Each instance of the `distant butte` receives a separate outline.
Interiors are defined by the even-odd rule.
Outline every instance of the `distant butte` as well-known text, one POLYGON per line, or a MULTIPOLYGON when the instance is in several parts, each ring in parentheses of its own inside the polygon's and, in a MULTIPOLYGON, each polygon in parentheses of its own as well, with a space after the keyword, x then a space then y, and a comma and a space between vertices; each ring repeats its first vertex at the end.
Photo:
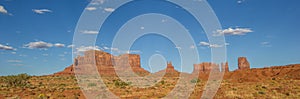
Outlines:
MULTIPOLYGON (((95 71, 90 68, 86 66, 91 66, 95 63, 99 74, 106 76, 111 76, 116 74, 115 66, 121 66, 116 69, 123 71, 129 70, 127 69, 131 67, 133 72, 134 72, 138 75, 143 76, 150 74, 151 73, 141 67, 140 60, 140 55, 134 54, 127 54, 116 56, 114 56, 106 52, 100 51, 95 51, 91 50, 86 52, 85 52, 83 56, 79 56, 75 59, 74 60, 74 64, 71 65, 60 72, 54 73, 54 75, 74 75, 74 69, 81 71, 95 71), (74 65, 76 66, 73 68, 74 65)), ((256 78, 259 77, 269 77, 278 76, 286 74, 287 73, 283 71, 280 69, 291 68, 300 68, 299 64, 284 66, 276 66, 257 69, 256 68, 250 69, 250 64, 246 57, 239 57, 238 60, 238 69, 234 71, 230 72, 229 69, 228 62, 219 64, 217 64, 209 62, 205 62, 198 64, 194 64, 194 70, 192 74, 196 72, 200 72, 199 78, 201 78, 205 79, 209 77, 209 73, 214 70, 219 71, 223 71, 225 72, 224 79, 229 79, 229 78, 233 80, 242 81, 247 80, 249 77, 249 81, 259 81, 260 78, 256 78), (250 70, 253 72, 246 72, 244 71, 249 71, 250 70)), ((178 76, 179 72, 175 70, 173 65, 171 61, 167 63, 167 68, 156 73, 161 73, 166 70, 166 76, 178 76)), ((80 74, 82 72, 75 72, 80 74)))
POLYGON ((74 74, 74 70, 72 66, 76 65, 75 66, 75 70, 76 69, 79 71, 75 73, 80 73, 82 72, 87 73, 90 71, 86 68, 89 66, 93 66, 93 64, 96 64, 98 71, 101 75, 116 75, 114 66, 122 66, 120 65, 124 66, 117 69, 121 70, 125 70, 131 67, 134 72, 139 75, 144 75, 149 74, 149 72, 143 69, 140 64, 140 55, 134 54, 126 54, 118 56, 114 56, 108 53, 102 51, 98 51, 90 50, 91 51, 86 51, 83 56, 78 56, 78 57, 74 59, 74 65, 72 65, 66 68, 62 71, 54 74, 55 75, 65 75, 74 74))
POLYGON ((241 70, 245 70, 250 69, 250 64, 247 59, 246 57, 239 57, 238 60, 238 69, 241 70))

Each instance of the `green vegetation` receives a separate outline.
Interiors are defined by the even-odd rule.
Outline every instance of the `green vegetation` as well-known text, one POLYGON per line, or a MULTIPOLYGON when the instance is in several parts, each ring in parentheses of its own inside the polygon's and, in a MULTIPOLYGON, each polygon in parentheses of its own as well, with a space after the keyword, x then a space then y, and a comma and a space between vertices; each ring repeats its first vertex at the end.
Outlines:
POLYGON ((95 83, 90 83, 89 82, 88 87, 93 87, 98 85, 95 83))
POLYGON ((257 92, 260 94, 265 94, 265 92, 261 91, 257 92))
POLYGON ((28 85, 29 85, 28 81, 31 76, 30 76, 27 74, 20 74, 16 75, 11 75, 3 77, 1 77, 1 82, 5 83, 8 87, 24 87, 28 85))
POLYGON ((193 83, 197 83, 200 82, 200 79, 196 78, 194 79, 193 79, 189 82, 193 83))
POLYGON ((47 96, 44 94, 39 94, 37 98, 40 99, 47 99, 47 96))
POLYGON ((115 86, 123 88, 125 88, 125 87, 130 85, 131 84, 118 80, 113 80, 115 86))
POLYGON ((160 83, 161 83, 162 85, 166 83, 165 82, 163 79, 160 83))

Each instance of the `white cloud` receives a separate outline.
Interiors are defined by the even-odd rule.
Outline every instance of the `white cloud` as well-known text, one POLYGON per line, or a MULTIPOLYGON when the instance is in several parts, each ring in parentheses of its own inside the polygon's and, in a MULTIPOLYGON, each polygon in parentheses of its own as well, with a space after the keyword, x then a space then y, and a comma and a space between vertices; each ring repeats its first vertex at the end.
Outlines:
POLYGON ((65 45, 60 43, 57 43, 53 45, 56 47, 65 47, 65 45))
POLYGON ((0 5, 0 13, 7 14, 8 14, 8 11, 3 7, 5 6, 0 5))
POLYGON ((116 10, 113 8, 104 8, 104 11, 108 12, 112 12, 116 10))
POLYGON ((62 58, 59 60, 64 61, 66 60, 66 58, 62 58))
POLYGON ((240 4, 244 2, 246 0, 238 0, 237 3, 240 4))
POLYGON ((229 46, 231 44, 229 43, 225 43, 226 46, 229 46))
POLYGON ((81 32, 81 33, 86 34, 98 34, 100 32, 96 31, 86 30, 82 31, 81 32))
POLYGON ((174 47, 179 50, 181 50, 181 47, 178 46, 174 47))
POLYGON ((16 50, 16 49, 10 46, 0 44, 0 50, 16 50))
POLYGON ((32 9, 32 11, 38 14, 41 14, 53 12, 51 10, 47 9, 32 9))
POLYGON ((140 27, 141 30, 144 30, 146 28, 144 27, 140 27))
POLYGON ((97 8, 95 7, 88 7, 84 9, 87 9, 85 10, 92 11, 97 10, 97 8))
MULTIPOLYGON (((114 48, 104 47, 104 50, 110 50, 116 52, 121 53, 122 51, 117 48, 114 48)), ((123 51, 123 52, 127 52, 128 51, 123 51)))
POLYGON ((211 45, 207 42, 200 42, 199 44, 203 46, 208 46, 211 45))
POLYGON ((35 42, 31 42, 27 44, 24 45, 25 48, 34 49, 45 49, 45 50, 52 47, 59 47, 60 48, 65 47, 65 44, 60 43, 56 43, 54 44, 42 41, 37 41, 35 42))
POLYGON ((216 44, 212 44, 208 46, 211 48, 217 48, 222 47, 224 46, 216 44))
POLYGON ((141 53, 141 51, 139 50, 121 50, 117 48, 108 47, 104 46, 103 48, 104 50, 108 50, 114 52, 115 53, 122 54, 127 53, 125 54, 136 53, 141 53))
POLYGON ((27 55, 21 54, 18 56, 23 57, 27 57, 27 55))
POLYGON ((42 56, 49 56, 49 54, 42 54, 42 56))
POLYGON ((24 64, 11 64, 14 66, 24 66, 24 64))
POLYGON ((269 43, 271 42, 261 42, 261 45, 264 47, 271 47, 273 46, 269 43))
POLYGON ((270 42, 261 42, 262 45, 266 45, 271 43, 270 42))
POLYGON ((222 35, 244 35, 248 33, 252 32, 254 31, 249 28, 229 28, 227 29, 221 30, 217 30, 217 34, 215 34, 215 36, 222 35))
POLYGON ((72 45, 68 45, 67 48, 73 48, 75 46, 71 44, 72 45))
POLYGON ((104 50, 109 50, 110 48, 105 46, 104 48, 103 46, 104 50))
POLYGON ((68 52, 64 52, 64 54, 68 54, 68 52))
POLYGON ((196 47, 193 45, 190 46, 191 49, 195 49, 196 47))
POLYGON ((137 53, 141 53, 141 51, 139 50, 129 50, 127 51, 124 52, 128 54, 137 53))
POLYGON ((238 4, 241 4, 243 2, 241 1, 237 1, 238 4))
POLYGON ((84 52, 90 50, 99 50, 101 49, 97 46, 83 46, 76 48, 77 51, 75 52, 84 52))
POLYGON ((7 60, 7 62, 12 63, 21 63, 23 61, 19 60, 7 60))
POLYGON ((35 42, 31 42, 25 45, 24 47, 31 49, 45 49, 49 48, 53 46, 53 44, 42 41, 39 41, 35 42))
POLYGON ((91 5, 99 5, 104 3, 106 1, 104 0, 93 0, 91 3, 91 5))
MULTIPOLYGON (((199 45, 202 46, 206 46, 212 48, 216 48, 223 47, 223 45, 215 44, 211 44, 207 42, 200 42, 199 45)), ((230 44, 229 43, 225 43, 226 46, 230 44)))
POLYGON ((96 46, 82 46, 74 49, 76 49, 76 51, 74 52, 80 54, 86 51, 93 50, 98 50, 96 51, 104 50, 111 51, 115 54, 123 54, 138 53, 143 53, 139 50, 121 50, 117 48, 107 47, 105 46, 101 48, 102 47, 96 46))
POLYGON ((108 50, 117 51, 121 51, 117 48, 110 48, 105 46, 106 47, 103 47, 104 50, 108 50))

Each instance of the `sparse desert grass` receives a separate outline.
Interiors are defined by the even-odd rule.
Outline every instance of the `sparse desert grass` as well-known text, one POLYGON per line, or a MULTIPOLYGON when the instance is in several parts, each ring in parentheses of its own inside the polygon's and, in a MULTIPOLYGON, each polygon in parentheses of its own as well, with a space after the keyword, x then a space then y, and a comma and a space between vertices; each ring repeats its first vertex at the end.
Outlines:
POLYGON ((12 75, 1 77, 1 79, 0 79, 2 83, 1 87, 2 86, 11 87, 25 87, 29 85, 28 80, 30 77, 29 75, 25 74, 19 74, 17 75, 12 75))
MULTIPOLYGON (((6 77, 0 77, 2 79, 0 82, 0 97, 9 98, 22 98, 45 99, 80 99, 84 98, 83 94, 80 89, 74 76, 31 76, 25 81, 28 83, 26 87, 22 87, 8 86, 6 81, 2 80, 6 77)), ((219 89, 214 98, 219 99, 228 99, 237 98, 235 99, 244 98, 250 99, 257 98, 267 98, 296 99, 300 97, 300 80, 294 79, 289 79, 285 77, 275 77, 259 82, 236 82, 229 80, 223 80, 219 89)), ((155 99, 162 98, 172 91, 176 84, 178 78, 174 77, 166 77, 159 81, 154 85, 147 88, 138 88, 133 86, 132 87, 130 83, 126 83, 115 77, 103 77, 103 81, 112 93, 123 98, 135 98, 148 99, 150 98, 155 99)), ((200 98, 207 82, 206 80, 202 79, 195 78, 186 82, 189 84, 195 84, 195 88, 193 92, 190 97, 191 99, 200 98)), ((87 86, 94 87, 100 87, 92 80, 90 80, 91 83, 87 84, 87 86)))

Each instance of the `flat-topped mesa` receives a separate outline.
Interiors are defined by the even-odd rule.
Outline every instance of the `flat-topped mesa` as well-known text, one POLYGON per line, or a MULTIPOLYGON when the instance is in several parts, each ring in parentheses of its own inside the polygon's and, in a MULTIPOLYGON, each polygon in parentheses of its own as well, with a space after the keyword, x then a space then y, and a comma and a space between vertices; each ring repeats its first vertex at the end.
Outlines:
MULTIPOLYGON (((221 65, 214 63, 208 62, 204 62, 199 64, 194 64, 194 71, 192 72, 197 73, 195 72, 204 73, 208 73, 213 70, 218 71, 220 71, 220 67, 219 66, 221 65)), ((221 64, 222 68, 222 71, 228 72, 229 70, 228 64, 227 61, 224 65, 224 63, 221 64)))
POLYGON ((124 55, 116 56, 114 58, 114 67, 115 67, 120 70, 125 71, 127 70, 128 72, 131 68, 131 70, 138 74, 143 76, 144 75, 149 73, 149 72, 142 68, 140 62, 141 64, 140 59, 140 55, 136 54, 122 54, 124 55))
MULTIPOLYGON (((91 51, 86 51, 83 56, 78 56, 78 57, 74 59, 74 64, 76 68, 76 70, 79 69, 79 71, 87 72, 85 70, 87 66, 92 66, 96 63, 97 68, 93 68, 99 70, 97 71, 101 74, 115 75, 115 69, 130 68, 135 72, 141 74, 148 73, 150 73, 142 68, 141 69, 140 60, 140 56, 136 54, 126 54, 118 56, 114 56, 106 52, 93 50, 89 50, 91 51), (121 68, 115 68, 116 65, 121 66, 121 68)), ((72 74, 69 72, 74 72, 72 65, 68 67, 63 71, 54 74, 72 74)))
MULTIPOLYGON (((122 54, 124 55, 116 56, 114 57, 114 61, 115 63, 119 63, 125 65, 123 64, 127 65, 126 64, 131 66, 131 68, 141 68, 140 59, 140 55, 136 54, 122 54)), ((116 65, 118 64, 113 64, 116 65)))
POLYGON ((241 70, 245 70, 250 69, 250 64, 247 59, 246 57, 239 57, 238 60, 238 69, 241 70))
POLYGON ((108 53, 101 51, 95 51, 95 58, 97 66, 113 66, 113 58, 114 56, 108 53))

